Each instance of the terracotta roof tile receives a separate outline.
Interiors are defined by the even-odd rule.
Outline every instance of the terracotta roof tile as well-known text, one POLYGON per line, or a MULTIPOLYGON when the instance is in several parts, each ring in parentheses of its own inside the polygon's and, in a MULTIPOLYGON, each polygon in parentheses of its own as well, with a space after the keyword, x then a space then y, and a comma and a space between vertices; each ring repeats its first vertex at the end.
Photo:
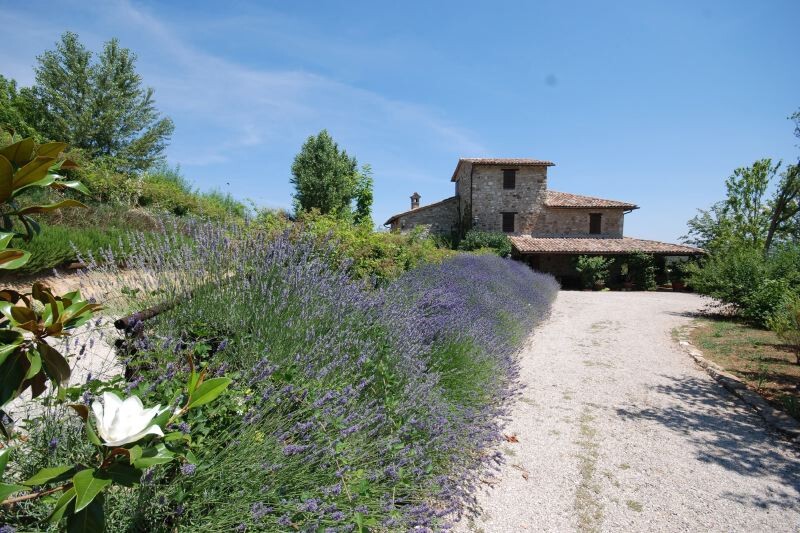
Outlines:
POLYGON ((706 253, 702 249, 689 246, 627 237, 618 238, 586 237, 536 237, 525 235, 523 236, 509 236, 513 246, 519 253, 582 254, 605 254, 609 255, 639 252, 667 255, 698 255, 706 253))
POLYGON ((546 194, 545 202, 545 206, 556 208, 611 208, 634 209, 639 208, 635 204, 624 202, 574 194, 548 190, 546 194))
POLYGON ((501 164, 508 165, 531 166, 554 166, 554 163, 550 161, 526 158, 460 158, 459 162, 469 162, 475 164, 501 164))
POLYGON ((460 158, 454 171, 451 180, 453 182, 457 181, 456 178, 460 166, 465 163, 475 164, 498 165, 521 166, 554 166, 555 164, 551 161, 523 158, 460 158))

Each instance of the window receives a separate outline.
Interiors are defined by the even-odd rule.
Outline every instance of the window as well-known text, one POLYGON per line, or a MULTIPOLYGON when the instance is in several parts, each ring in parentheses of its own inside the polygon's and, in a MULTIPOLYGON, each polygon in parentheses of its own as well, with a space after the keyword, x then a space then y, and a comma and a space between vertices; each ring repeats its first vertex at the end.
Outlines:
POLYGON ((515 189, 516 169, 503 169, 503 189, 515 189))
POLYGON ((515 231, 515 213, 511 212, 503 212, 502 215, 502 231, 505 232, 510 233, 515 231))
POLYGON ((600 234, 601 232, 602 218, 602 214, 598 213, 592 213, 588 216, 590 216, 590 223, 589 234, 600 234))

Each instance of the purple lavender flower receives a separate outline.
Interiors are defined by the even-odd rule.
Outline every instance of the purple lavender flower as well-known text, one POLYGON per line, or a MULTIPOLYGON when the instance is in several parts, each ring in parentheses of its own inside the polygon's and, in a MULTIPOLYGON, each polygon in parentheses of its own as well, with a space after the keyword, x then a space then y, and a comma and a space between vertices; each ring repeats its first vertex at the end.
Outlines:
POLYGON ((262 502, 255 502, 251 507, 251 515, 254 520, 259 521, 263 519, 267 515, 273 511, 272 507, 266 505, 262 502))
POLYGON ((319 510, 319 500, 315 499, 316 498, 312 498, 305 501, 299 506, 299 510, 307 512, 315 512, 319 510))
POLYGON ((196 470, 196 465, 188 463, 184 464, 181 468, 181 472, 186 476, 193 476, 196 470))

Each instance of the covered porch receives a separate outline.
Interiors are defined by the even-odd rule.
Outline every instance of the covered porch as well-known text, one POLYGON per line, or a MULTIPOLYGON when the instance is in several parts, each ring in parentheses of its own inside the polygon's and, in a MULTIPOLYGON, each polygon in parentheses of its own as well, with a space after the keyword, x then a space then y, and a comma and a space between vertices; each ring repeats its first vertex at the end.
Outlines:
POLYGON ((512 243, 512 257, 525 262, 536 270, 554 275, 565 289, 581 288, 580 277, 575 267, 577 257, 584 255, 602 256, 616 259, 611 267, 608 286, 612 288, 622 287, 624 280, 622 271, 626 256, 637 253, 649 254, 654 256, 657 282, 662 283, 666 282, 666 267, 671 262, 699 256, 705 253, 702 249, 691 246, 625 237, 617 238, 589 237, 542 237, 525 235, 509 237, 512 243))

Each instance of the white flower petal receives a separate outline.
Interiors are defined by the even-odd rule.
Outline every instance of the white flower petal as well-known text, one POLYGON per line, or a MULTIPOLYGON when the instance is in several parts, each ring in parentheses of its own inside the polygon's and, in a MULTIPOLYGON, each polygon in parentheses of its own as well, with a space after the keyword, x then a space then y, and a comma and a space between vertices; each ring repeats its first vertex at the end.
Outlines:
POLYGON ((135 434, 123 437, 113 441, 106 442, 105 445, 111 447, 120 446, 138 441, 145 436, 151 434, 162 436, 164 435, 162 429, 157 425, 154 424, 135 434))
POLYGON ((106 391, 102 394, 104 407, 104 416, 102 424, 107 430, 112 427, 113 421, 122 403, 121 399, 113 392, 106 391))
POLYGON ((96 425, 98 434, 104 441, 107 440, 108 435, 105 428, 104 423, 104 406, 99 400, 95 400, 92 404, 92 409, 94 413, 95 417, 96 425))
POLYGON ((149 409, 145 409, 140 399, 135 395, 123 400, 111 392, 105 392, 103 396, 103 404, 97 401, 93 403, 92 408, 97 419, 98 433, 106 445, 112 447, 134 442, 149 434, 154 434, 163 436, 163 432, 159 426, 150 422, 161 412, 159 405, 149 409))

